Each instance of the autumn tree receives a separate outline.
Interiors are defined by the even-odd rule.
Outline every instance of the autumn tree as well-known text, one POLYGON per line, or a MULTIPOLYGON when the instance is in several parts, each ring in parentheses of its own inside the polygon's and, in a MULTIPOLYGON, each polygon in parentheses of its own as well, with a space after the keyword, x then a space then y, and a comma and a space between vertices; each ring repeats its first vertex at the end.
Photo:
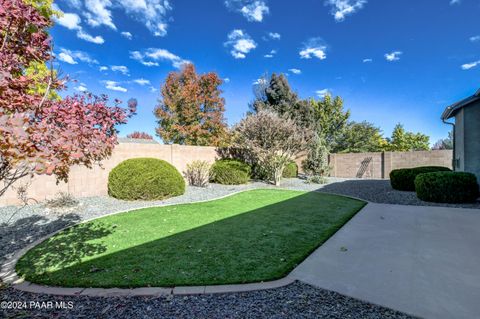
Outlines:
POLYGON ((311 130, 300 128, 291 118, 283 118, 273 111, 267 110, 262 110, 255 114, 249 115, 234 127, 234 131, 235 141, 234 145, 240 149, 244 149, 248 152, 255 158, 255 162, 266 172, 268 181, 276 185, 280 185, 281 178, 286 165, 300 153, 306 150, 309 142, 312 138, 313 134, 311 130))
POLYGON ((140 139, 153 140, 153 137, 149 134, 145 132, 140 132, 136 131, 134 132, 129 134, 125 137, 132 139, 140 139))
POLYGON ((129 111, 119 107, 119 101, 115 101, 115 106, 107 106, 108 100, 107 96, 77 95, 60 100, 50 98, 51 90, 64 89, 64 83, 55 77, 53 72, 47 73, 41 78, 25 72, 33 64, 46 64, 52 60, 50 37, 46 31, 52 24, 51 18, 33 6, 21 0, 0 0, 0 97, 0 173, 0 181, 5 184, 0 189, 0 197, 18 179, 35 174, 54 174, 58 180, 67 180, 71 165, 83 165, 89 167, 110 155, 117 140, 116 125, 125 123, 128 116, 132 115, 136 108, 136 100, 129 101, 129 111), (44 91, 34 90, 39 81, 46 85, 44 91))
POLYGON ((222 92, 219 87, 223 82, 216 73, 197 74, 193 64, 187 64, 179 71, 170 73, 162 87, 161 92, 162 97, 154 112, 158 120, 157 134, 166 143, 185 144, 183 145, 219 146, 223 145, 227 137, 227 125, 224 117, 225 101, 221 96, 222 92))

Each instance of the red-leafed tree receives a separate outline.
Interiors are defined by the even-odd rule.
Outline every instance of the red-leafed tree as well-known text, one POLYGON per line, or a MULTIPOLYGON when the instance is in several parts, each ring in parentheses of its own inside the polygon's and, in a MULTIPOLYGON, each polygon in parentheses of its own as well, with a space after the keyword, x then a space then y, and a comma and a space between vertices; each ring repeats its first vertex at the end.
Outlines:
POLYGON ((53 174, 60 180, 67 181, 70 165, 83 165, 90 167, 110 155, 117 140, 116 125, 124 123, 136 111, 136 100, 129 101, 129 111, 118 107, 120 101, 116 101, 114 106, 107 106, 107 96, 77 95, 59 100, 50 98, 50 91, 64 88, 63 82, 56 77, 53 71, 46 75, 42 82, 46 84, 46 88, 42 94, 33 89, 39 82, 38 75, 27 74, 26 70, 33 63, 47 63, 52 61, 51 40, 46 31, 53 23, 48 17, 39 13, 37 9, 21 0, 0 0, 0 162, 0 181, 4 183, 0 188, 0 197, 17 179, 34 174, 53 174))
POLYGON ((149 134, 145 132, 140 132, 136 131, 132 133, 127 135, 127 138, 136 139, 140 139, 153 140, 153 137, 149 134))
POLYGON ((161 92, 162 98, 154 113, 158 120, 157 134, 166 143, 172 143, 190 145, 219 146, 224 144, 228 135, 226 122, 224 116, 224 109, 225 100, 221 97, 222 91, 218 88, 223 82, 215 72, 198 75, 193 64, 187 64, 178 72, 171 72, 162 87, 161 92))

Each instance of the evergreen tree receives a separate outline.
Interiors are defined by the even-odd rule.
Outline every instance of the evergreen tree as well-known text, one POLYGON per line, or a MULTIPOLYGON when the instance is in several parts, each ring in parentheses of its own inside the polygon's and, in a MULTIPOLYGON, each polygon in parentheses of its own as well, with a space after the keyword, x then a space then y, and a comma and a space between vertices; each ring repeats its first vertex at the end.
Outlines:
POLYGON ((350 153, 373 152, 383 151, 387 143, 382 136, 380 128, 376 127, 371 123, 365 121, 360 123, 354 122, 350 122, 342 133, 332 151, 332 153, 350 153))
POLYGON ((392 133, 392 137, 387 139, 388 143, 387 149, 390 151, 409 151, 428 150, 430 149, 429 142, 429 138, 427 135, 420 133, 406 132, 402 124, 398 123, 395 127, 392 133))
POLYGON ((330 95, 326 95, 322 100, 317 100, 311 99, 310 104, 313 109, 315 130, 319 136, 323 137, 326 146, 329 150, 335 148, 335 146, 338 142, 338 138, 340 137, 347 126, 350 115, 350 111, 344 111, 343 106, 343 100, 338 96, 333 99, 330 95))

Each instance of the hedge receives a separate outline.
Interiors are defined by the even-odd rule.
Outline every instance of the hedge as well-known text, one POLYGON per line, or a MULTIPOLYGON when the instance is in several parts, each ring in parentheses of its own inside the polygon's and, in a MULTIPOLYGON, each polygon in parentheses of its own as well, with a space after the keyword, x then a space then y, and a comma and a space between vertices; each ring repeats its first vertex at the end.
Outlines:
POLYGON ((225 159, 227 160, 220 160, 215 162, 212 167, 212 182, 227 185, 236 185, 243 184, 247 183, 250 179, 251 173, 251 168, 249 165, 237 160, 225 159))
POLYGON ((109 195, 115 198, 126 200, 156 200, 163 199, 174 196, 182 195, 185 191, 185 182, 183 178, 176 168, 167 162, 159 159, 151 158, 135 158, 123 161, 118 165, 109 173, 108 184, 108 191, 109 195))
POLYGON ((282 177, 287 178, 294 178, 298 176, 298 165, 294 162, 290 162, 285 168, 283 172, 282 177))
POLYGON ((418 198, 424 201, 442 203, 464 203, 475 202, 479 195, 479 187, 476 176, 472 173, 460 172, 434 172, 432 173, 426 173, 418 175, 415 180, 416 193, 418 198))
POLYGON ((448 167, 432 166, 425 166, 423 167, 409 168, 392 170, 390 173, 390 182, 393 189, 404 191, 415 191, 415 178, 420 174, 433 172, 444 171, 451 171, 448 167))

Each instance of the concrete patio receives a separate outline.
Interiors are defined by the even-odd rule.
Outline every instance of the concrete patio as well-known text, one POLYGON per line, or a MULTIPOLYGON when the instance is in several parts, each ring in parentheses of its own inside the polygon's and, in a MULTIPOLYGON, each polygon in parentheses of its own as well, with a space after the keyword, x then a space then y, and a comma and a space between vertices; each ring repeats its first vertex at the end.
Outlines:
POLYGON ((369 203, 364 209, 292 272, 291 277, 315 286, 335 291, 356 298, 398 310, 413 315, 426 318, 477 318, 480 313, 480 210, 470 209, 394 205, 369 203))

